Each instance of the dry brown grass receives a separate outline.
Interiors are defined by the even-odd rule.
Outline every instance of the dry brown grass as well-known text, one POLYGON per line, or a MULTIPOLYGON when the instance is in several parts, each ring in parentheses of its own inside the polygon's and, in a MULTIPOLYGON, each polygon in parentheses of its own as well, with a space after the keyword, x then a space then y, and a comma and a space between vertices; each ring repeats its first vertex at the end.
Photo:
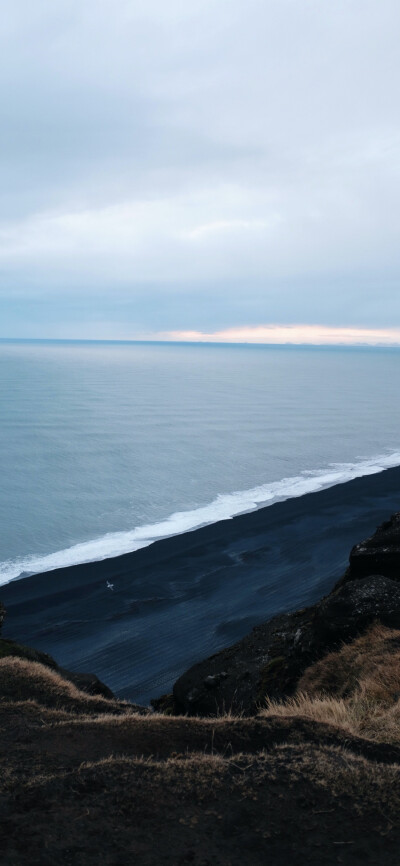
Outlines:
POLYGON ((127 713, 131 712, 129 704, 110 700, 97 696, 93 696, 81 691, 72 683, 64 678, 56 672, 41 664, 16 657, 7 657, 0 660, 0 696, 2 701, 33 701, 42 706, 77 713, 83 713, 88 715, 101 713, 114 714, 127 713))
MULTIPOLYGON (((380 742, 400 744, 400 632, 375 624, 362 636, 321 660, 306 670, 299 682, 296 694, 283 702, 269 701, 261 714, 264 718, 278 717, 288 719, 301 717, 319 723, 332 725, 348 733, 380 742)), ((24 702, 27 712, 29 702, 60 714, 53 722, 61 727, 70 721, 78 727, 90 720, 105 729, 111 722, 113 729, 118 717, 118 723, 130 726, 137 717, 130 705, 81 692, 73 683, 64 679, 56 672, 40 664, 15 657, 0 658, 0 694, 3 705, 10 702, 15 706, 20 702, 24 702)), ((174 729, 174 719, 156 713, 151 716, 151 726, 159 748, 159 739, 168 738, 169 725, 174 729), (162 727, 162 736, 157 730, 162 727)), ((230 721, 239 723, 227 715, 214 719, 212 727, 215 733, 230 721)), ((181 719, 182 726, 186 733, 180 732, 181 737, 191 739, 190 721, 181 719)), ((208 728, 209 720, 196 719, 196 729, 208 728)))
MULTIPOLYGON (((2 746, 0 757, 0 847, 3 866, 118 866, 129 863, 204 866, 211 863, 235 866, 278 866, 289 861, 299 866, 336 866, 337 862, 392 866, 400 848, 400 779, 399 750, 351 739, 345 731, 362 723, 355 717, 355 707, 361 707, 362 688, 349 661, 346 677, 352 684, 347 696, 297 695, 297 707, 279 706, 275 712, 283 716, 310 715, 319 722, 332 721, 338 730, 302 720, 224 717, 213 719, 133 714, 129 706, 82 694, 72 683, 39 664, 12 658, 0 662, 0 721, 2 746)), ((397 717, 391 735, 386 714, 397 711, 397 700, 386 677, 384 699, 371 701, 370 720, 386 713, 384 739, 396 739, 397 717)), ((390 657, 396 655, 395 633, 374 632, 375 660, 383 664, 384 647, 390 639, 390 657)), ((375 667, 359 658, 357 670, 373 683, 375 667)), ((310 681, 322 676, 322 669, 308 672, 310 681)), ((354 660, 360 655, 356 642, 350 649, 354 660)))
POLYGON ((283 702, 268 701, 266 709, 261 713, 265 717, 276 716, 288 718, 301 717, 324 723, 329 723, 345 730, 354 735, 361 736, 380 742, 400 743, 400 631, 389 629, 376 623, 362 636, 321 660, 306 670, 299 682, 295 696, 283 702))
POLYGON ((382 816, 398 823, 400 814, 400 772, 398 764, 373 764, 371 769, 371 762, 343 747, 331 746, 318 747, 305 744, 298 746, 283 744, 274 750, 273 756, 277 773, 286 764, 293 779, 309 778, 316 786, 324 789, 329 788, 335 797, 345 796, 349 802, 366 797, 380 809, 382 816))
POLYGON ((343 645, 340 651, 331 653, 305 671, 298 684, 298 691, 313 697, 328 694, 346 698, 358 691, 362 682, 365 693, 375 700, 390 704, 400 697, 400 631, 387 628, 377 623, 369 628, 365 634, 348 644, 343 645))

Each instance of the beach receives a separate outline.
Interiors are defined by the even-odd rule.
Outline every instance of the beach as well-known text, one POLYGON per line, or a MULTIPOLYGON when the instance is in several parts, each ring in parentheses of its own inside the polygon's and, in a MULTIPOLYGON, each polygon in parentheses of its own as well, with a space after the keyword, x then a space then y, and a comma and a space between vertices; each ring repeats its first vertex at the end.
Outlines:
POLYGON ((119 696, 143 704, 171 689, 173 683, 190 665, 240 639, 255 625, 278 613, 310 605, 327 593, 345 570, 351 546, 374 531, 376 527, 400 507, 400 468, 394 468, 263 508, 183 534, 162 540, 131 554, 31 576, 2 586, 2 599, 8 611, 3 634, 53 655, 60 664, 76 671, 92 671, 119 696))

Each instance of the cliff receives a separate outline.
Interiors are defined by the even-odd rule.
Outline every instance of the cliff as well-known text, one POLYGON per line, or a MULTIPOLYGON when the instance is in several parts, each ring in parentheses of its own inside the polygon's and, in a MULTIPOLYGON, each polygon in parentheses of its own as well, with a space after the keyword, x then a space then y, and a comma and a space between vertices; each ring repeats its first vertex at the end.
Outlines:
POLYGON ((351 551, 349 568, 330 594, 311 607, 275 617, 266 623, 256 627, 242 640, 230 647, 195 665, 175 682, 172 696, 165 696, 154 703, 157 708, 165 708, 175 714, 215 716, 228 711, 237 714, 256 715, 267 699, 283 698, 292 695, 305 669, 342 644, 355 638, 377 619, 384 625, 400 629, 400 512, 379 527, 372 537, 356 545, 351 551))
POLYGON ((173 694, 156 703, 169 714, 153 713, 115 699, 89 676, 79 682, 49 657, 9 641, 0 641, 1 746, 0 841, 3 864, 46 866, 61 864, 122 866, 129 863, 210 866, 254 864, 323 864, 349 863, 394 864, 400 842, 400 519, 399 513, 351 551, 349 569, 331 593, 314 606, 277 617, 253 630, 245 639, 190 669, 176 682, 173 694))

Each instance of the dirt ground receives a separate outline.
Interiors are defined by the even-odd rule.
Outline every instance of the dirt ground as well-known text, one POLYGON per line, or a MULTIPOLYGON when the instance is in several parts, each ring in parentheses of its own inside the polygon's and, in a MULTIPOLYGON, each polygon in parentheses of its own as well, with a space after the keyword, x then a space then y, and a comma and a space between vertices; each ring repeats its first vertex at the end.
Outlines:
POLYGON ((388 866, 400 862, 400 748, 355 739, 327 726, 299 719, 224 719, 210 720, 147 716, 84 715, 43 706, 36 701, 4 701, 0 706, 1 751, 0 836, 1 863, 7 866, 119 866, 159 864, 206 866, 309 864, 367 863, 388 866))

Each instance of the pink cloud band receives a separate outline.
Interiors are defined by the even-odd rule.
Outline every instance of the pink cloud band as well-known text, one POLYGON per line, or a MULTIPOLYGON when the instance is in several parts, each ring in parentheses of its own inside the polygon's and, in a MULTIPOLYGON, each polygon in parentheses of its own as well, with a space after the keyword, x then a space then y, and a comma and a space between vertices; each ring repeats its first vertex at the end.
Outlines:
POLYGON ((206 332, 194 330, 180 330, 165 332, 156 336, 160 339, 171 341, 234 343, 296 344, 327 345, 365 345, 400 346, 400 329, 387 329, 338 327, 298 324, 300 325, 275 325, 235 327, 212 332, 206 332))

